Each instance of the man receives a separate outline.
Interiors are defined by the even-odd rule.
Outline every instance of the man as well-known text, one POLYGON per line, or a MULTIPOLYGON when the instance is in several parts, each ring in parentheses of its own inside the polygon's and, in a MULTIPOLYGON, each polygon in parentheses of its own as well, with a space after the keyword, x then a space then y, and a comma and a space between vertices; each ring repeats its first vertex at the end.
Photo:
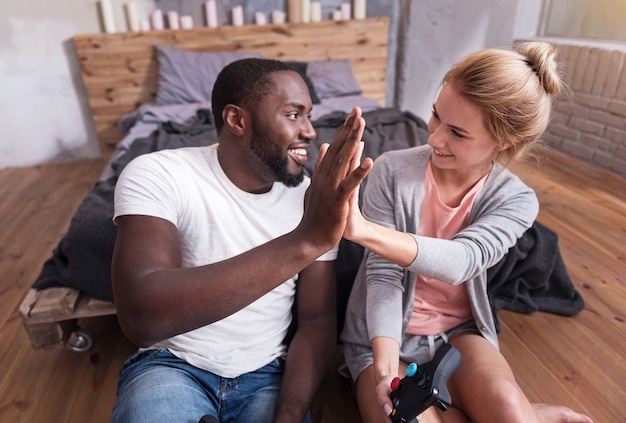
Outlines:
POLYGON ((127 337, 143 348, 126 362, 120 374, 117 398, 112 417, 113 422, 196 422, 204 415, 216 416, 221 422, 300 422, 304 419, 335 345, 335 293, 333 260, 346 223, 350 197, 371 168, 371 159, 358 166, 360 141, 365 124, 357 107, 352 111, 330 147, 323 146, 311 181, 302 174, 309 144, 316 134, 308 116, 313 105, 303 78, 283 62, 261 59, 244 59, 226 66, 215 81, 212 103, 219 143, 215 146, 167 150, 141 156, 132 161, 120 176, 115 192, 115 217, 117 237, 112 266, 113 289, 119 321, 127 337), (297 329, 288 347, 284 344, 294 299, 297 305, 297 329))

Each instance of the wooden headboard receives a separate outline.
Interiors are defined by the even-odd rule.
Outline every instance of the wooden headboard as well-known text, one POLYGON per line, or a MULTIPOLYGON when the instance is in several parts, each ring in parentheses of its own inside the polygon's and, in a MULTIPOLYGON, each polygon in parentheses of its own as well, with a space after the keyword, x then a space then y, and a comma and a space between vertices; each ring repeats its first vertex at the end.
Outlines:
POLYGON ((387 17, 377 17, 361 20, 335 21, 301 24, 226 26, 215 28, 202 27, 189 30, 169 30, 132 33, 77 35, 73 38, 89 105, 104 158, 109 157, 116 144, 123 136, 116 131, 117 122, 122 115, 131 112, 143 103, 152 102, 156 96, 158 80, 158 66, 153 45, 158 44, 194 51, 234 51, 257 52, 268 58, 306 61, 347 59, 351 61, 354 74, 363 89, 363 94, 385 103, 388 33, 389 21, 387 17))

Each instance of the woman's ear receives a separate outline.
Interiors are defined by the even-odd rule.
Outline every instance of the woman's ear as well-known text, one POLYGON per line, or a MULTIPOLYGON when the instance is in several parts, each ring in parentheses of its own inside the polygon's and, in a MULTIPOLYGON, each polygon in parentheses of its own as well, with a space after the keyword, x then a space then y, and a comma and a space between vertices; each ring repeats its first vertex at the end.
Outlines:
POLYGON ((231 104, 227 104, 224 108, 222 112, 222 116, 224 123, 224 127, 231 132, 234 136, 242 136, 245 134, 247 127, 247 114, 241 107, 231 104))
POLYGON ((496 149, 499 152, 501 152, 509 148, 512 144, 510 143, 505 143, 497 146, 496 149))
POLYGON ((509 140, 497 146, 497 151, 501 152, 509 148, 518 142, 522 138, 520 137, 516 137, 515 139, 509 140))

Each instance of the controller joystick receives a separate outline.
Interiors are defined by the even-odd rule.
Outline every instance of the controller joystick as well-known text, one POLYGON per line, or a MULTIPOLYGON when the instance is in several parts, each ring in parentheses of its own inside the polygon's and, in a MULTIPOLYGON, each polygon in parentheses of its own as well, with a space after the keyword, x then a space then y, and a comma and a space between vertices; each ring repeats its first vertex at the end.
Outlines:
POLYGON ((401 379, 397 377, 392 380, 390 397, 393 406, 390 416, 392 423, 409 422, 428 408, 433 404, 445 412, 451 403, 451 399, 447 387, 447 381, 458 368, 461 362, 461 354, 456 348, 449 344, 443 344, 438 350, 432 360, 419 366, 415 362, 408 365, 405 377, 401 379))
POLYGON ((419 366, 415 363, 410 363, 407 367, 406 372, 406 376, 411 377, 415 375, 419 369, 419 366))

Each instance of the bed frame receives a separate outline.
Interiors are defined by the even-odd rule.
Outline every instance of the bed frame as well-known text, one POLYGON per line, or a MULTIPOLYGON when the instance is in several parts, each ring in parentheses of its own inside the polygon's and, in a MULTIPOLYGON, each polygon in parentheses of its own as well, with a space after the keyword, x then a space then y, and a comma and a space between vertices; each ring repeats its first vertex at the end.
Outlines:
POLYGON ((73 39, 80 66, 81 74, 103 156, 107 160, 122 136, 117 130, 117 122, 122 115, 133 111, 142 104, 153 101, 156 96, 158 80, 158 66, 153 46, 159 44, 194 51, 228 51, 257 52, 267 58, 311 61, 349 59, 356 78, 363 90, 363 94, 385 104, 389 19, 385 17, 375 17, 361 20, 337 21, 324 21, 315 23, 230 26, 211 28, 204 27, 187 30, 169 30, 132 33, 77 35, 73 39))
MULTIPOLYGON (((142 104, 153 101, 156 96, 158 80, 158 66, 153 46, 159 44, 195 51, 243 51, 257 52, 268 58, 310 61, 347 59, 351 61, 353 72, 365 95, 385 104, 389 20, 386 16, 360 20, 336 21, 302 24, 227 26, 216 28, 198 28, 190 30, 170 30, 129 33, 77 35, 73 39, 80 65, 81 74, 104 160, 108 160, 122 136, 117 130, 117 122, 122 115, 133 111, 142 104)), ((65 346, 77 352, 87 351, 92 345, 91 336, 77 325, 79 319, 107 315, 116 314, 114 303, 91 298, 74 289, 65 287, 40 290, 30 289, 20 306, 19 312, 34 349, 49 349, 65 346)))

